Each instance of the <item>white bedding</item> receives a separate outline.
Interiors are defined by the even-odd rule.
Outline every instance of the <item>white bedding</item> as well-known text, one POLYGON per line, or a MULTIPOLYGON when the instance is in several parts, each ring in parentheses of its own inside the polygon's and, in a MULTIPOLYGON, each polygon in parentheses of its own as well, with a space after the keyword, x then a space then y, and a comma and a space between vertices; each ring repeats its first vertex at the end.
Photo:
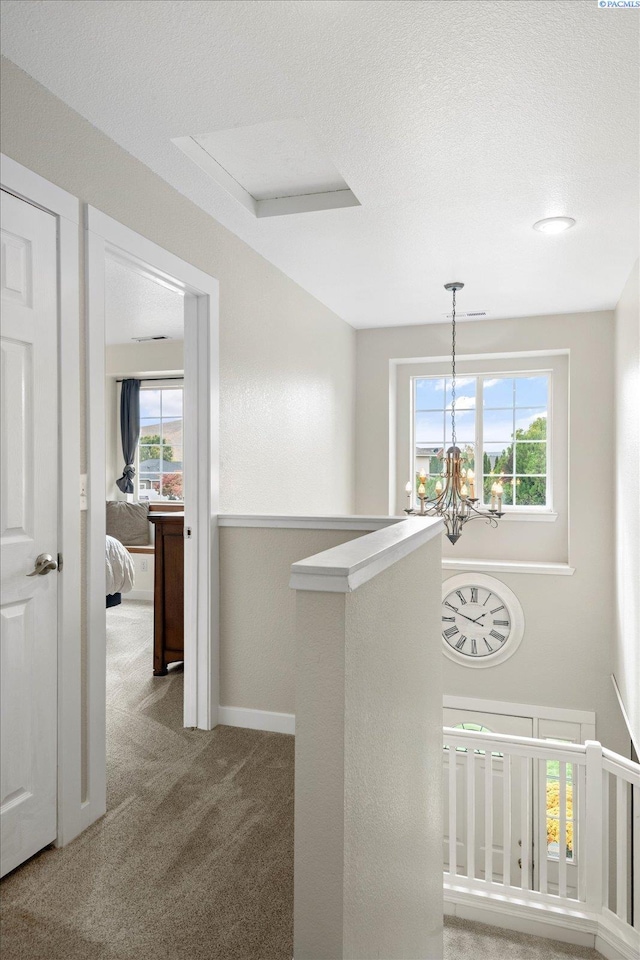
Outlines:
POLYGON ((135 571, 131 556, 124 546, 116 538, 106 535, 106 594, 110 595, 118 593, 125 593, 131 591, 134 585, 135 571))

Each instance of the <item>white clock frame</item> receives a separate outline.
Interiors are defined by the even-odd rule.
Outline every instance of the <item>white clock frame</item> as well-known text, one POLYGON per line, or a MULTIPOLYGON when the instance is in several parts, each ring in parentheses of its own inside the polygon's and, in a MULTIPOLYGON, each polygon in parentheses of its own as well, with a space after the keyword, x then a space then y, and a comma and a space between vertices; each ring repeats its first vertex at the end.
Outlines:
POLYGON ((503 601, 510 615, 511 629, 508 638, 499 651, 480 657, 472 657, 459 653, 450 647, 442 635, 443 651, 447 657, 456 663, 475 668, 486 668, 504 662, 516 652, 524 636, 525 621, 522 607, 515 593, 502 581, 484 574, 475 574, 471 572, 457 575, 444 580, 442 586, 442 603, 452 591, 462 587, 480 586, 492 591, 503 601))

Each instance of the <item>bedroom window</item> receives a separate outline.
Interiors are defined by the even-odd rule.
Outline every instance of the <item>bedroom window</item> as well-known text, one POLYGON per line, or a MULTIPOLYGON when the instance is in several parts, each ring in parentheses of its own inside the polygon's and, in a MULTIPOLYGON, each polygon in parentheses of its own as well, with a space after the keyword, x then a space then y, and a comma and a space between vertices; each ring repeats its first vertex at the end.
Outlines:
MULTIPOLYGON (((490 503, 492 484, 500 477, 504 491, 504 507, 551 510, 551 493, 549 479, 550 444, 549 411, 551 383, 551 372, 536 372, 531 374, 510 373, 459 377, 457 383, 456 418, 457 443, 467 458, 467 469, 473 469, 476 477, 476 491, 484 507, 490 503)), ((413 403, 414 411, 414 465, 416 478, 423 469, 427 475, 427 495, 433 497, 442 466, 440 456, 451 443, 451 377, 414 377, 413 403)))
POLYGON ((160 386, 150 381, 148 385, 142 382, 140 392, 140 436, 138 446, 138 465, 137 472, 139 499, 146 500, 183 501, 183 388, 181 380, 168 386, 160 386))

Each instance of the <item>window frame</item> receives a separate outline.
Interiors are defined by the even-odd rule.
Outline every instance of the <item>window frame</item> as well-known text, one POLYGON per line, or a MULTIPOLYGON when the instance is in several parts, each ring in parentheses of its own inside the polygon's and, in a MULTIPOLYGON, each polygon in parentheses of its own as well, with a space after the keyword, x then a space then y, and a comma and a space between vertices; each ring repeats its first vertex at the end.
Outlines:
MULTIPOLYGON (((181 389, 183 393, 183 460, 183 498, 179 500, 170 500, 166 498, 151 499, 147 497, 141 498, 140 479, 140 436, 142 432, 141 427, 139 438, 136 447, 135 461, 134 498, 136 502, 144 501, 150 503, 159 503, 184 504, 184 377, 168 377, 164 379, 155 378, 147 380, 141 378, 140 390, 154 390, 181 389)), ((162 423, 162 417, 159 422, 162 423)))
MULTIPOLYGON (((550 367, 541 369, 470 372, 460 373, 458 379, 475 379, 475 408, 474 465, 476 493, 479 497, 478 509, 488 509, 489 505, 484 496, 484 415, 485 411, 484 396, 484 382, 492 379, 509 380, 526 379, 536 375, 548 377, 546 402, 547 420, 547 435, 544 441, 517 440, 515 436, 515 421, 517 410, 515 399, 511 407, 489 408, 509 410, 513 413, 514 434, 509 442, 513 445, 513 479, 517 481, 518 476, 544 477, 546 481, 546 504, 503 504, 505 514, 554 514, 553 501, 554 488, 553 479, 553 395, 554 371, 550 367), (544 474, 517 474, 517 443, 545 443, 546 470, 544 474)), ((420 412, 440 412, 439 410, 423 411, 416 408, 416 383, 420 380, 445 380, 443 417, 445 446, 447 441, 447 430, 450 413, 447 409, 447 381, 451 381, 451 372, 447 374, 433 373, 410 375, 409 380, 411 401, 410 478, 414 476, 416 468, 416 415, 420 412)), ((414 495, 413 507, 417 507, 417 499, 414 495)), ((465 446, 461 440, 460 447, 465 446)))
MULTIPOLYGON (((571 350, 565 346, 542 349, 479 353, 459 353, 457 357, 457 376, 485 374, 530 373, 551 370, 553 374, 553 391, 550 408, 554 429, 553 447, 548 471, 553 475, 552 510, 521 508, 503 514, 497 533, 484 524, 469 525, 472 536, 466 538, 465 558, 476 558, 492 564, 517 560, 521 563, 536 562, 536 573, 541 563, 569 564, 569 487, 571 472, 570 427, 571 411, 571 350), (525 539, 515 525, 525 523, 534 523, 535 530, 527 531, 525 539)), ((413 459, 413 399, 410 382, 412 377, 449 376, 451 371, 451 357, 447 352, 439 355, 390 358, 389 363, 389 454, 388 509, 391 516, 402 516, 407 504, 406 484, 411 475, 413 459)), ((458 562, 462 552, 443 544, 443 562, 450 565, 458 562)))

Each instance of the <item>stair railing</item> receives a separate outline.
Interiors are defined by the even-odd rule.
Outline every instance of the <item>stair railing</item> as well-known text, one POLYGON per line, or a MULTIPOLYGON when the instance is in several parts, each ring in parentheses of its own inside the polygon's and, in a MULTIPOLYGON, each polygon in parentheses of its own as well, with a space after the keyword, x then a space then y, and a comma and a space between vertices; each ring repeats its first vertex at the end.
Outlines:
POLYGON ((566 918, 576 928, 608 939, 623 956, 640 956, 640 766, 591 741, 580 744, 472 731, 445 727, 444 732, 444 883, 446 900, 468 904, 490 900, 522 915, 566 918), (636 867, 635 885, 631 882, 634 846, 636 867))

